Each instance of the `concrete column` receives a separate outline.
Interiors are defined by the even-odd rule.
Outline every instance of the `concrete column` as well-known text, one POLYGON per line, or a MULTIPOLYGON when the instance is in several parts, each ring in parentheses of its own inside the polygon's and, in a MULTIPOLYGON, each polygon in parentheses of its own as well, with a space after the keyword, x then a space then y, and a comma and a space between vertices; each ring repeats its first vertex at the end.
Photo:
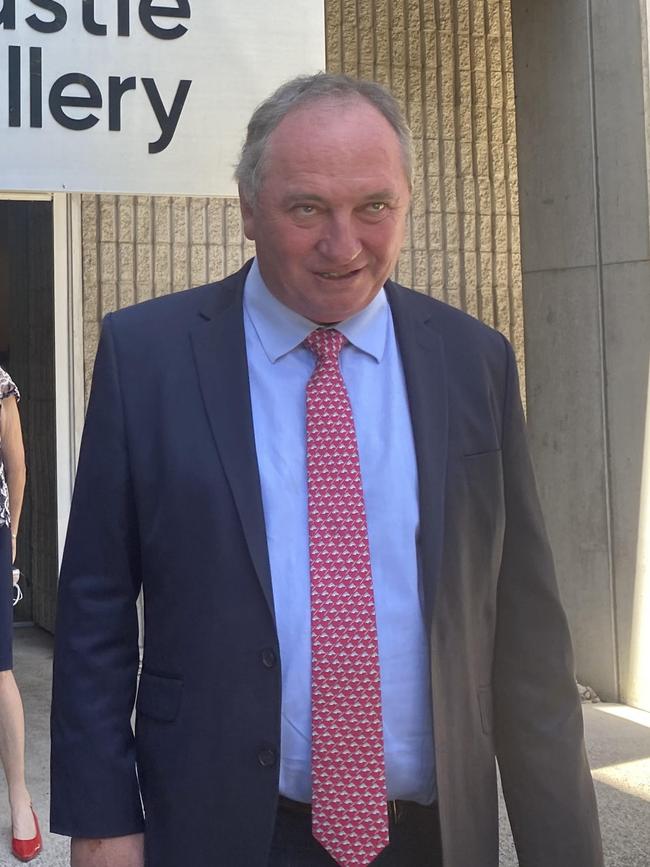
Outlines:
MULTIPOLYGON (((644 0, 545 0, 512 0, 519 170, 524 312, 529 424, 533 452, 563 595, 572 628, 579 678, 596 688, 604 699, 620 699, 650 710, 650 660, 641 651, 641 635, 650 629, 648 542, 642 526, 649 509, 641 500, 643 473, 648 480, 650 453, 644 453, 650 346, 650 200, 648 189, 650 106, 648 98, 648 34, 644 0)), ((648 497, 650 479, 643 484, 648 497)))

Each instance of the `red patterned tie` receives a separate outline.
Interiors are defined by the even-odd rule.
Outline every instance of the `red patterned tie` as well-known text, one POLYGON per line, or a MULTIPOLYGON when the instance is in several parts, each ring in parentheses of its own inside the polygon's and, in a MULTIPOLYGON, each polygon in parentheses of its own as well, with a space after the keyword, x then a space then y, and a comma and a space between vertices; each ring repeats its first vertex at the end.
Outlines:
POLYGON ((316 367, 307 387, 307 442, 312 648, 312 834, 342 867, 366 867, 389 843, 377 633, 365 510, 354 422, 347 392, 339 367, 339 353, 348 340, 335 329, 317 329, 304 341, 316 357, 316 367))

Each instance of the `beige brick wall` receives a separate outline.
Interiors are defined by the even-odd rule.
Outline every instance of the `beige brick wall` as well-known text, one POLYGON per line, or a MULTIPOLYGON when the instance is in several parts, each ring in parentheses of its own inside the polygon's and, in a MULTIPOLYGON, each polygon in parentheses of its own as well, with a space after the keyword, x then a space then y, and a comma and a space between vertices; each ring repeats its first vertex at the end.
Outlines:
POLYGON ((238 200, 229 198, 140 197, 85 194, 82 198, 83 298, 86 397, 88 392, 101 321, 106 313, 134 303, 220 278, 237 269, 254 253, 254 246, 243 237, 238 200))
MULTIPOLYGON (((523 369, 523 339, 510 0, 325 0, 328 69, 379 80, 392 88, 405 109, 415 137, 416 177, 407 240, 395 276, 402 282, 462 308, 504 332, 514 342, 523 369)), ((86 377, 89 381, 101 318, 106 312, 135 302, 219 278, 239 267, 253 250, 243 237, 237 201, 230 199, 126 197, 85 195, 82 200, 83 265, 86 377)))

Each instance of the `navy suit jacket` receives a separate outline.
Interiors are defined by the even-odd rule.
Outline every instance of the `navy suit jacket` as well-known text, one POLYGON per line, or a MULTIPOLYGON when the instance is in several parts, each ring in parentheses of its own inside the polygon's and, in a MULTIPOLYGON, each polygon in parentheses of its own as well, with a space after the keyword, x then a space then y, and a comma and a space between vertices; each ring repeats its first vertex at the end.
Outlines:
MULTIPOLYGON (((278 795, 281 689, 279 652, 249 394, 242 307, 246 268, 226 280, 129 308, 106 317, 96 361, 60 581, 52 719, 52 830, 75 837, 107 837, 145 831, 147 867, 180 867, 184 864, 266 867, 278 795), (138 671, 137 596, 144 589, 144 657, 137 695, 135 740, 130 725, 138 671)), ((423 592, 430 633, 437 780, 445 867, 497 867, 498 834, 495 756, 499 762, 520 862, 527 867, 598 867, 602 859, 593 790, 585 755, 569 637, 558 594, 529 459, 513 353, 505 338, 462 312, 390 282, 386 287, 404 367, 418 461, 423 592)))

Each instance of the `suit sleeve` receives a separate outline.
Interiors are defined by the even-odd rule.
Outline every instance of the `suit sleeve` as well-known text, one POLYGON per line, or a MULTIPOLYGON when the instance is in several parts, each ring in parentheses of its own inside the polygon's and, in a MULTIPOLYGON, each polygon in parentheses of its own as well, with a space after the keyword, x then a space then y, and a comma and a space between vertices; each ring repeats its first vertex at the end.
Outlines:
POLYGON ((108 837, 137 833, 144 828, 136 771, 134 739, 130 721, 135 698, 138 663, 138 624, 136 604, 140 586, 138 526, 130 472, 120 380, 112 330, 112 318, 106 317, 97 354, 60 577, 55 644, 51 730, 51 829, 56 833, 79 837, 108 837))
POLYGON ((496 747, 506 803, 521 867, 601 867, 603 860, 595 797, 584 746, 581 708, 575 681, 573 657, 567 622, 559 597, 553 560, 545 530, 528 448, 514 355, 506 341, 507 370, 502 437, 506 523, 502 563, 499 577, 497 627, 493 675, 493 691, 496 747))

